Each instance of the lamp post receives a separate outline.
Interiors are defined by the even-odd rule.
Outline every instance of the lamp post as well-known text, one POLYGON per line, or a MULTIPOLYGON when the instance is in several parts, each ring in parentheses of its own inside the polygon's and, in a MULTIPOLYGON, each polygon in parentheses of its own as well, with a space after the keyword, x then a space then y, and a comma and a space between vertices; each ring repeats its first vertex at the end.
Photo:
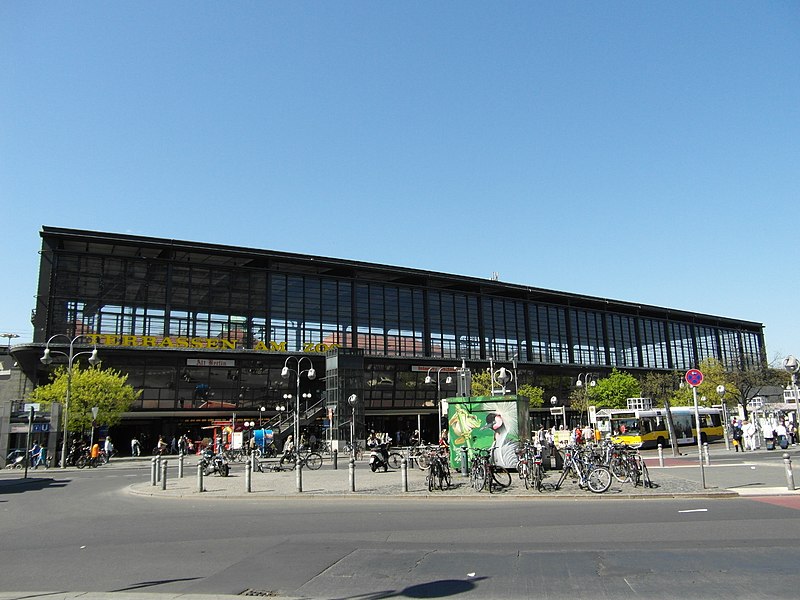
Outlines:
POLYGON ((588 412, 588 398, 589 388, 594 388, 597 383, 594 374, 589 372, 579 373, 578 377, 575 383, 575 387, 579 389, 583 388, 584 392, 584 403, 586 406, 588 412))
POLYGON ((729 436, 730 420, 728 417, 727 410, 724 399, 726 389, 724 385, 720 384, 716 386, 716 391, 719 396, 724 423, 723 430, 724 428, 724 435, 726 450, 730 451, 730 434, 729 436))
MULTIPOLYGON (((784 359, 783 364, 785 370, 791 374, 791 383, 793 390, 795 405, 795 416, 793 424, 796 432, 800 431, 800 399, 798 396, 798 389, 796 381, 796 376, 800 368, 800 363, 793 355, 789 355, 784 359)), ((795 433, 794 441, 797 442, 797 433, 795 433)))
MULTIPOLYGON (((454 369, 451 367, 441 367, 436 370, 437 400, 436 398, 437 420, 437 428, 434 432, 434 440, 438 439, 439 433, 441 429, 441 386, 440 375, 443 370, 448 369, 454 369)), ((426 377, 424 381, 427 384, 433 384, 433 379, 430 372, 435 368, 432 367, 428 369, 426 377)), ((447 375, 445 382, 447 384, 451 384, 453 380, 451 375, 447 375)))
POLYGON ((355 417, 356 407, 358 400, 358 396, 355 394, 351 394, 347 400, 352 408, 351 414, 350 433, 350 438, 351 456, 356 456, 355 445, 355 417))
POLYGON ((259 409, 259 428, 263 428, 263 415, 267 407, 263 406, 262 405, 259 409))
POLYGON ((99 411, 99 407, 96 406, 91 408, 92 415, 92 419, 90 439, 90 449, 93 445, 93 442, 95 425, 99 411))
MULTIPOLYGON (((562 414, 563 424, 563 429, 565 430, 567 429, 566 424, 566 419, 564 407, 562 407, 561 414, 562 414)), ((557 397, 554 395, 555 396, 551 396, 550 401, 552 407, 555 407, 557 405, 558 401, 557 397)), ((551 415, 553 413, 552 409, 551 411, 551 415)))
MULTIPOLYGON (((286 360, 281 372, 281 376, 286 380, 292 372, 296 375, 296 409, 294 429, 294 440, 296 445, 299 449, 300 407, 300 388, 301 376, 305 373, 309 381, 316 378, 316 373, 313 367, 312 361, 307 357, 288 356, 286 360), (289 367, 290 361, 294 361, 296 366, 293 369, 289 367), (302 367, 304 361, 308 363, 308 368, 304 369, 302 367)), ((299 453, 297 456, 299 462, 299 453)))
POLYGON ((493 363, 493 359, 490 358, 490 368, 491 386, 492 396, 497 392, 495 385, 499 386, 499 390, 503 396, 507 393, 506 385, 515 379, 513 372, 503 367, 497 370, 494 370, 493 363))
POLYGON ((8 333, 0 333, 0 337, 4 337, 7 338, 7 349, 10 350, 11 339, 15 339, 21 337, 17 334, 13 333, 6 332, 8 333))
MULTIPOLYGON (((280 432, 280 427, 282 423, 283 419, 283 413, 286 409, 286 405, 284 404, 282 405, 278 405, 274 408, 278 413, 279 417, 278 424, 278 432, 280 432)), ((286 395, 284 395, 285 399, 286 395)), ((291 397, 290 394, 289 397, 291 397)))
POLYGON ((67 386, 65 399, 64 416, 64 420, 61 463, 61 468, 66 468, 68 429, 68 414, 71 389, 72 369, 74 361, 78 356, 85 355, 90 355, 89 362, 93 366, 99 362, 98 353, 96 346, 91 352, 87 351, 83 351, 75 352, 75 343, 84 336, 80 335, 70 339, 68 335, 64 334, 55 334, 48 339, 43 355, 40 359, 41 363, 45 365, 51 364, 53 360, 52 355, 57 354, 67 357, 67 386), (69 352, 65 352, 57 350, 51 350, 50 345, 53 340, 62 337, 69 341, 69 352))

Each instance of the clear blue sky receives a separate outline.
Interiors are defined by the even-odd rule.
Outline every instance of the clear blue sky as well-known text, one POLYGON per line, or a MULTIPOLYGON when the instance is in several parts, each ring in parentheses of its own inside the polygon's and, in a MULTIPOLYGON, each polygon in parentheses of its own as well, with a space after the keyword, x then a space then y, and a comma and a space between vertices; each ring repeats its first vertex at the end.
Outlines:
POLYGON ((127 233, 330 256, 489 278, 496 270, 502 281, 764 322, 769 360, 800 351, 797 272, 800 157, 800 2, 764 2, 322 2, 46 2, 0 1, 0 192, 3 247, 0 329, 30 341, 42 225, 127 233))

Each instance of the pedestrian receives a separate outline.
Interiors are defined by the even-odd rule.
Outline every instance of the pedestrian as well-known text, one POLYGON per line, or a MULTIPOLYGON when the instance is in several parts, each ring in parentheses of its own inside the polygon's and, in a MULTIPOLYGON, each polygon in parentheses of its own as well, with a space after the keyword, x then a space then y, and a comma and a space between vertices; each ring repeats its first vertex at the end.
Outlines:
POLYGON ((774 450, 774 440, 775 432, 772 424, 769 420, 765 420, 763 429, 763 433, 765 444, 767 450, 774 450))
POLYGON ((783 450, 787 449, 789 445, 787 429, 782 420, 777 425, 775 430, 775 434, 776 442, 783 450))
POLYGON ((38 442, 34 442, 34 443, 30 451, 30 464, 33 469, 36 469, 41 462, 42 464, 42 448, 38 442))
POLYGON ((732 439, 734 448, 736 452, 739 452, 739 447, 742 446, 742 452, 744 452, 746 448, 742 445, 743 435, 743 431, 738 422, 734 422, 732 425, 732 439))
POLYGON ((114 448, 113 444, 111 440, 110 436, 107 435, 104 444, 104 449, 106 456, 106 460, 110 462, 114 448))
POLYGON ((140 456, 141 452, 140 442, 135 435, 131 440, 131 456, 136 457, 140 456))
POLYGON ((279 461, 279 466, 283 467, 282 466, 284 461, 292 460, 291 459, 293 455, 294 447, 293 435, 289 435, 287 438, 283 448, 283 454, 279 461))
POLYGON ((748 449, 752 451, 755 451, 757 447, 757 429, 755 423, 749 420, 743 421, 742 429, 744 440, 744 449, 748 449))

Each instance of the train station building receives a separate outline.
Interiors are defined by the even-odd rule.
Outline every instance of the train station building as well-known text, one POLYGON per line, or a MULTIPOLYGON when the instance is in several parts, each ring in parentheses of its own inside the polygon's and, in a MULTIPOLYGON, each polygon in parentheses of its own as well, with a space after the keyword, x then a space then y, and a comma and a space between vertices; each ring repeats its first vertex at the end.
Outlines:
POLYGON ((96 348, 104 366, 121 370, 142 395, 115 430, 116 439, 124 441, 135 435, 170 437, 186 430, 196 434, 221 418, 261 424, 291 417, 299 399, 304 426, 323 430, 334 439, 348 439, 351 418, 360 427, 395 433, 421 428, 435 433, 440 399, 457 395, 457 378, 452 375, 465 368, 474 371, 503 366, 515 375, 512 385, 532 384, 564 403, 581 372, 603 378, 614 367, 630 372, 686 370, 713 356, 728 367, 758 365, 765 355, 762 323, 549 290, 526 285, 351 260, 178 240, 43 226, 39 282, 32 319, 33 342, 11 346, 8 352, 30 385, 44 384, 58 360, 48 367, 40 361, 46 346, 66 352, 72 339, 83 350, 96 348))

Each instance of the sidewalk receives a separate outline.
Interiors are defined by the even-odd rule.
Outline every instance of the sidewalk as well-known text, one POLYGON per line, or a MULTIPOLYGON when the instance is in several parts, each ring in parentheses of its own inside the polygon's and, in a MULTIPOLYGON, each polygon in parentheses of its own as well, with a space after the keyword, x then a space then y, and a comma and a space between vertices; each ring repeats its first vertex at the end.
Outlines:
MULTIPOLYGON (((328 456, 318 471, 303 470, 300 492, 296 471, 269 471, 268 467, 277 464, 277 460, 263 461, 265 472, 252 472, 250 492, 246 489, 245 464, 232 464, 229 477, 213 475, 203 477, 203 492, 199 492, 196 457, 187 457, 184 462, 184 478, 177 478, 177 457, 169 457, 166 487, 163 491, 160 481, 154 487, 149 480, 136 483, 129 487, 131 493, 156 497, 183 498, 267 498, 360 497, 391 496, 395 498, 448 498, 455 499, 502 498, 522 500, 564 498, 601 498, 634 499, 688 497, 732 497, 754 495, 800 495, 800 489, 789 490, 782 453, 761 451, 749 455, 727 452, 724 446, 713 451, 710 465, 704 467, 701 475, 699 456, 686 451, 679 457, 665 457, 662 468, 655 451, 646 453, 646 461, 654 487, 648 488, 613 481, 610 490, 601 495, 579 489, 576 483, 566 480, 560 490, 551 489, 560 476, 560 471, 549 471, 545 481, 549 489, 542 492, 528 489, 513 471, 511 487, 490 494, 486 491, 478 492, 470 487, 468 478, 453 471, 451 489, 428 491, 424 471, 411 467, 407 468, 407 491, 403 488, 402 469, 371 473, 366 459, 355 463, 355 491, 351 491, 347 456, 339 459, 336 470, 328 456)), ((800 451, 796 447, 789 452, 794 463, 800 463, 800 451)), ((800 470, 796 480, 800 487, 800 470)))

